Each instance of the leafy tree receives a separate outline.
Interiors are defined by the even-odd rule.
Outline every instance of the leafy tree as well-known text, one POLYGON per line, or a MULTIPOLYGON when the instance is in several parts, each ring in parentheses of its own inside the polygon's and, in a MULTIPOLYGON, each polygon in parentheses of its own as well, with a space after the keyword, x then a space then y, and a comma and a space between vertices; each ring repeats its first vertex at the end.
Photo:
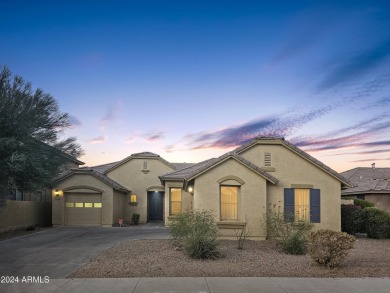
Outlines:
POLYGON ((9 69, 4 66, 0 70, 0 198, 4 200, 9 188, 16 188, 26 191, 34 191, 48 186, 51 180, 60 173, 62 165, 69 161, 69 156, 76 157, 80 156, 83 151, 74 137, 59 140, 63 130, 71 126, 68 114, 60 112, 57 102, 53 97, 40 89, 32 90, 31 83, 25 81, 18 75, 13 76, 9 69))

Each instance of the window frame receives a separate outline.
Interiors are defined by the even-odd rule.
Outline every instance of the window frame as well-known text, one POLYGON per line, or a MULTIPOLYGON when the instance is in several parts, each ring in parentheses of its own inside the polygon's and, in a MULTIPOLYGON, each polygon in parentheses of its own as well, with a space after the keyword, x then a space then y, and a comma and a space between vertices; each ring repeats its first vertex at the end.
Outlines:
POLYGON ((309 189, 309 223, 321 223, 321 190, 313 188, 301 188, 298 187, 294 188, 284 188, 284 217, 286 222, 295 222, 295 189, 309 189))
POLYGON ((224 221, 226 222, 231 221, 239 221, 239 203, 240 185, 226 185, 223 184, 219 185, 219 208, 220 212, 219 214, 219 218, 221 222, 224 221), (226 187, 235 188, 236 190, 236 218, 234 219, 228 219, 223 218, 222 211, 222 188, 223 188, 226 187))
POLYGON ((179 187, 170 187, 169 190, 169 214, 170 216, 174 216, 178 214, 182 213, 182 209, 183 193, 183 189, 179 187), (180 201, 172 201, 172 190, 174 189, 176 189, 180 190, 180 201), (172 202, 176 203, 180 202, 180 212, 176 213, 172 213, 172 202))

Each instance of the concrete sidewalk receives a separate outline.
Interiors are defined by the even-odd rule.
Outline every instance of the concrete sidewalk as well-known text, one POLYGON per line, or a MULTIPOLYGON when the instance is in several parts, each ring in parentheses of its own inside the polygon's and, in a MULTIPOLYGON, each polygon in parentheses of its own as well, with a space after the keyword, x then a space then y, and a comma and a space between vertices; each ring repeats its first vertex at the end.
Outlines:
POLYGON ((22 284, 20 280, 18 284, 0 284, 0 292, 17 292, 40 293, 53 292, 60 293, 69 292, 76 293, 125 292, 136 293, 147 292, 153 293, 162 292, 171 293, 176 292, 193 293, 243 293, 262 292, 281 293, 324 292, 331 293, 335 292, 350 293, 390 293, 390 278, 278 278, 274 277, 270 278, 265 277, 261 278, 217 278, 219 277, 205 278, 201 278, 133 278, 87 279, 50 279, 48 283, 44 284, 22 284))

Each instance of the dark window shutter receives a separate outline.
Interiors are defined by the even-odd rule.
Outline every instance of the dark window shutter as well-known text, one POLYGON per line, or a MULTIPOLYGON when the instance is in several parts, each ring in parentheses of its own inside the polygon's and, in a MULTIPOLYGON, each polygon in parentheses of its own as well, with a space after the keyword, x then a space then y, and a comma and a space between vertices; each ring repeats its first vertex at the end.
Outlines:
POLYGON ((311 189, 310 192, 310 222, 315 223, 320 223, 320 190, 318 189, 311 189))
POLYGON ((292 188, 285 188, 284 191, 284 217, 286 222, 290 222, 294 221, 294 189, 292 188))

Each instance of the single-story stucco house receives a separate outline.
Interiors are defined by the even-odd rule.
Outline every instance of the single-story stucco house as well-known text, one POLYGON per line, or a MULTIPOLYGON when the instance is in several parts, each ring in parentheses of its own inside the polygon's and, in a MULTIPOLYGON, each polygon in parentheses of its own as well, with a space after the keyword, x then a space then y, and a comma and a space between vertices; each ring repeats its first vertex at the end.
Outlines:
POLYGON ((374 203, 375 207, 379 208, 383 210, 390 211, 390 168, 376 168, 375 163, 370 167, 360 167, 349 170, 342 173, 341 174, 349 180, 352 186, 342 190, 342 198, 353 198, 364 199, 373 203, 374 203))
POLYGON ((316 228, 325 228, 340 231, 340 212, 341 188, 350 187, 348 180, 330 168, 282 138, 272 137, 259 137, 246 144, 217 158, 213 158, 196 164, 170 163, 156 154, 148 152, 134 154, 118 162, 98 166, 74 169, 57 179, 53 191, 53 225, 87 225, 114 226, 120 217, 130 223, 132 213, 140 214, 140 222, 162 221, 167 224, 178 213, 200 210, 209 210, 213 212, 222 236, 234 236, 234 229, 242 228, 244 221, 248 224, 252 237, 262 239, 266 236, 260 225, 267 207, 271 206, 293 215, 296 220, 304 220, 312 222, 316 228))

